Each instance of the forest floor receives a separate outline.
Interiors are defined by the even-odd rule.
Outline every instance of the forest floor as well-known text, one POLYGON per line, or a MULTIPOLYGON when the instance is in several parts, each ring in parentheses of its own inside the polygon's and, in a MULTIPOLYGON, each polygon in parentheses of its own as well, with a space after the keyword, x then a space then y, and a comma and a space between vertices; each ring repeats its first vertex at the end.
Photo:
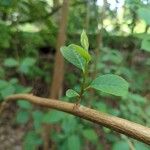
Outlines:
POLYGON ((3 114, 0 119, 0 150, 22 150, 23 148, 22 149, 23 142, 23 138, 27 130, 28 129, 24 126, 26 125, 16 125, 15 121, 16 109, 17 109, 16 106, 12 105, 14 106, 10 108, 10 107, 3 112, 3 114))

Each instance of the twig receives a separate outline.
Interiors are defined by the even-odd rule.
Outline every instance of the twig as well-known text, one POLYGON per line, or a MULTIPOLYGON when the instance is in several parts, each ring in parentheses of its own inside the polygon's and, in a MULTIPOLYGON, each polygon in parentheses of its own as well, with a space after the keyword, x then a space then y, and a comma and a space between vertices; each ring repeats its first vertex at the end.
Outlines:
POLYGON ((105 113, 100 112, 93 109, 88 108, 84 106, 80 105, 81 106, 77 108, 79 109, 74 109, 74 104, 66 102, 64 102, 52 99, 43 98, 35 96, 28 94, 16 94, 8 97, 7 98, 5 102, 19 100, 19 99, 23 99, 35 104, 43 106, 49 108, 57 109, 58 110, 72 114, 79 117, 90 121, 106 127, 133 138, 143 142, 150 145, 150 128, 146 127, 141 125, 124 119, 117 117, 109 115, 105 113))

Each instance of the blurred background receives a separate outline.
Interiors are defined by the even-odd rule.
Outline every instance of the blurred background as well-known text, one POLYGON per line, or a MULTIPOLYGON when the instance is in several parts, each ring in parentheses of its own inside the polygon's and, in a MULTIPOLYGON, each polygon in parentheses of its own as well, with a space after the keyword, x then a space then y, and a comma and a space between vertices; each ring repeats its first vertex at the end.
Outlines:
MULTIPOLYGON (((70 102, 75 102, 75 99, 70 99, 65 96, 65 91, 69 88, 79 90, 81 78, 79 70, 65 61, 60 53, 60 46, 67 45, 73 43, 80 45, 80 35, 83 29, 85 29, 89 39, 90 47, 90 53, 93 58, 89 70, 91 79, 100 74, 114 73, 121 76, 130 83, 130 88, 128 96, 123 98, 117 97, 100 92, 90 91, 85 94, 82 104, 100 111, 116 116, 121 117, 146 126, 150 126, 150 0, 0 0, 0 102, 4 101, 5 97, 12 94, 19 93, 32 93, 38 96, 59 99, 70 102)), ((36 106, 20 99, 17 103, 12 103, 5 111, 0 119, 0 150, 121 150, 150 150, 149 146, 120 134, 109 129, 89 122, 65 113, 36 106)))

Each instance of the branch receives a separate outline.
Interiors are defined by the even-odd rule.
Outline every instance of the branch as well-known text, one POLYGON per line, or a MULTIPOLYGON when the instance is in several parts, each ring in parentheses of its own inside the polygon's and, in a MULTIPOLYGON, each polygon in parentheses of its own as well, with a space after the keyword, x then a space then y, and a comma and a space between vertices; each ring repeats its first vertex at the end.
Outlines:
MULTIPOLYGON (((52 99, 43 98, 35 96, 28 94, 16 94, 6 98, 5 103, 8 102, 19 100, 19 99, 23 99, 35 104, 49 108, 57 109, 58 110, 72 114, 79 117, 90 121, 106 127, 133 138, 143 142, 150 145, 150 128, 142 126, 142 125, 117 117, 109 115, 105 113, 100 112, 93 109, 91 109, 81 105, 77 108, 74 107, 74 104, 66 102, 64 102, 52 99)), ((4 107, 1 107, 1 111, 2 109, 4 107)))

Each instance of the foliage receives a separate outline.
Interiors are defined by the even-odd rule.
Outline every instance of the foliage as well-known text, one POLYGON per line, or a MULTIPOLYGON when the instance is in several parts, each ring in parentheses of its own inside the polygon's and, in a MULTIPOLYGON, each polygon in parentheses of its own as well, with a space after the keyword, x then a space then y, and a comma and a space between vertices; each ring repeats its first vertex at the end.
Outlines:
POLYGON ((126 96, 128 92, 128 88, 129 86, 127 82, 122 78, 116 75, 111 74, 103 75, 100 76, 95 79, 89 84, 89 82, 87 85, 86 81, 88 69, 88 65, 90 60, 91 60, 90 54, 87 52, 89 47, 88 38, 84 30, 81 35, 81 45, 84 46, 80 48, 80 46, 71 46, 72 44, 70 46, 66 47, 62 47, 61 50, 62 55, 71 63, 82 70, 83 72, 82 79, 83 77, 83 82, 81 83, 80 92, 80 93, 75 92, 77 91, 71 90, 71 89, 66 92, 66 95, 69 97, 78 97, 81 99, 82 96, 87 89, 92 88, 99 90, 106 93, 111 94, 118 96, 126 96))
MULTIPOLYGON (((150 21, 149 17, 150 9, 149 1, 139 0, 125 0, 123 4, 119 1, 114 8, 113 2, 107 1, 105 8, 94 1, 70 0, 70 9, 67 32, 67 46, 62 47, 61 50, 63 57, 73 65, 66 63, 64 85, 62 100, 72 102, 78 101, 81 97, 83 105, 89 106, 100 111, 124 118, 150 127, 150 107, 149 100, 150 82, 149 78, 150 70, 150 28, 149 30, 150 21), (82 28, 86 29, 81 34, 80 44, 77 45, 82 28), (100 32, 100 41, 98 41, 98 36, 100 32), (66 90, 66 96, 64 93, 66 90)), ((58 29, 59 10, 55 9, 56 7, 51 0, 24 0, 20 1, 16 0, 0 0, 0 103, 9 95, 16 93, 31 93, 34 87, 34 82, 44 86, 42 96, 47 97, 46 91, 50 87, 58 29), (38 78, 42 81, 37 81, 38 78)), ((50 137, 57 149, 64 150, 74 149, 79 150, 90 148, 88 149, 105 150, 107 145, 113 150, 122 149, 129 150, 129 143, 133 144, 134 149, 139 150, 146 150, 150 147, 127 137, 125 138, 105 128, 95 126, 87 121, 79 119, 65 113, 56 111, 50 111, 46 112, 43 109, 22 100, 17 101, 17 108, 13 103, 10 107, 16 109, 16 117, 11 119, 13 123, 12 128, 22 126, 26 129, 23 138, 23 149, 28 150, 34 150, 43 146, 42 131, 43 124, 49 124, 53 126, 50 137), (59 124, 59 130, 55 129, 59 124)))

